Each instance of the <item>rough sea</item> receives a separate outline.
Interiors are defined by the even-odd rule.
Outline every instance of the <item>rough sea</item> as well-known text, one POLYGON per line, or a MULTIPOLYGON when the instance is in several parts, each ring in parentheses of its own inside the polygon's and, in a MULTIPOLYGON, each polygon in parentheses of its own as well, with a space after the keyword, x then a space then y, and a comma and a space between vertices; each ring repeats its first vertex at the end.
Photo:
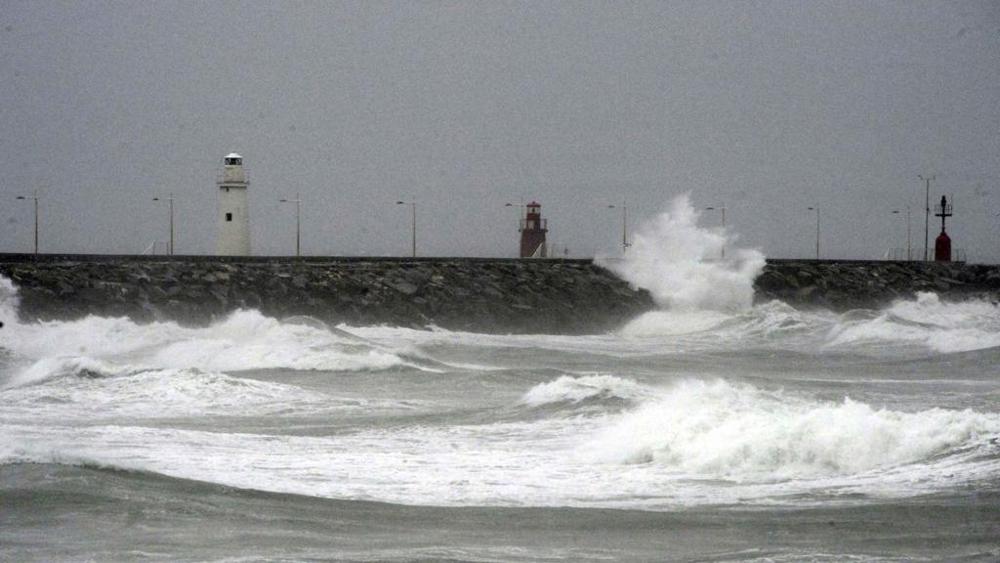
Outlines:
MULTIPOLYGON (((329 326, 308 317, 268 318, 253 310, 238 311, 206 328, 98 317, 38 323, 18 323, 16 289, 0 279, 0 561, 257 561, 341 560, 374 561, 995 561, 1000 560, 1000 310, 987 301, 945 303, 932 293, 877 309, 842 312, 796 310, 780 302, 746 304, 739 285, 755 268, 695 260, 684 280, 670 279, 675 292, 650 287, 664 306, 610 333, 589 336, 484 334, 384 326, 329 326)), ((663 265, 642 248, 657 236, 653 225, 635 239, 634 255, 663 265)), ((707 232, 701 253, 717 251, 721 233, 707 232)), ((637 262, 617 265, 638 279, 644 266, 637 262)), ((685 220, 679 206, 667 220, 675 231, 685 220)), ((732 250, 733 260, 757 260, 732 250)))

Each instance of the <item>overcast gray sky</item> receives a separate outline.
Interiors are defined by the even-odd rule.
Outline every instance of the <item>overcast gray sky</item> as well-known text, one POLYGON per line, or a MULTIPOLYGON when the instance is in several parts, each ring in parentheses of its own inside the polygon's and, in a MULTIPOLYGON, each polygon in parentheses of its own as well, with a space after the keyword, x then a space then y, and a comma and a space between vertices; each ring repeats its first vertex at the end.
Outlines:
MULTIPOLYGON (((167 235, 167 208, 150 198, 176 195, 177 253, 212 253, 215 244, 216 176, 225 153, 239 151, 250 169, 251 230, 255 255, 294 252, 294 207, 276 200, 302 193, 303 251, 308 254, 405 255, 409 250, 409 212, 394 201, 416 199, 420 254, 511 256, 518 245, 514 210, 503 204, 537 199, 550 223, 550 241, 577 257, 618 248, 622 217, 606 205, 628 198, 631 216, 650 217, 683 191, 699 206, 726 204, 728 222, 747 244, 775 257, 812 256, 815 216, 805 208, 819 204, 823 214, 823 251, 828 257, 873 258, 905 243, 905 220, 891 209, 913 207, 913 244, 922 251, 924 187, 917 174, 936 174, 931 197, 955 194, 955 215, 948 232, 973 261, 1000 262, 1000 33, 999 2, 310 2, 6 2, 0 20, 0 251, 31 251, 31 205, 14 197, 41 189, 41 251, 135 253, 167 235)), ((705 224, 718 224, 718 215, 706 211, 705 224)))

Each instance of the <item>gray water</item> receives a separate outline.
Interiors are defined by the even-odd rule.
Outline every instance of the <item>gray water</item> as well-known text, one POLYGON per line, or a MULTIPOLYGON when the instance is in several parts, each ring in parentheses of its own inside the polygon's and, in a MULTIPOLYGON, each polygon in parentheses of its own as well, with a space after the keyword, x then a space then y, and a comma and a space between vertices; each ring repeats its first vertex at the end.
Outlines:
POLYGON ((443 560, 482 561, 683 560, 712 561, 999 560, 1000 548, 1000 316, 996 305, 980 301, 946 305, 931 293, 878 310, 803 313, 776 301, 729 314, 696 309, 648 314, 613 333, 592 336, 492 335, 385 327, 327 326, 308 318, 275 319, 244 310, 203 329, 97 317, 65 322, 21 323, 16 320, 16 290, 0 279, 0 348, 0 560, 219 560, 443 560))

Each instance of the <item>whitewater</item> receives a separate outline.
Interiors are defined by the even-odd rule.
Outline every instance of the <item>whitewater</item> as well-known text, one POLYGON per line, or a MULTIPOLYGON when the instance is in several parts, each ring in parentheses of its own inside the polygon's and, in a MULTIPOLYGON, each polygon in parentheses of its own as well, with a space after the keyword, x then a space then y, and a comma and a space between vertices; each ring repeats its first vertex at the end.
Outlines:
POLYGON ((274 318, 243 309, 205 328, 102 317, 29 323, 17 320, 18 289, 0 277, 0 556, 4 560, 447 560, 478 561, 621 560, 802 561, 998 560, 1000 550, 1000 310, 984 299, 947 304, 931 292, 881 308, 849 311, 799 310, 778 301, 753 304, 752 282, 765 263, 760 252, 739 248, 734 233, 698 226, 699 215, 683 196, 635 233, 626 259, 597 259, 628 282, 649 290, 661 307, 606 334, 579 336, 546 334, 504 335, 381 326, 328 325, 308 317, 274 318))

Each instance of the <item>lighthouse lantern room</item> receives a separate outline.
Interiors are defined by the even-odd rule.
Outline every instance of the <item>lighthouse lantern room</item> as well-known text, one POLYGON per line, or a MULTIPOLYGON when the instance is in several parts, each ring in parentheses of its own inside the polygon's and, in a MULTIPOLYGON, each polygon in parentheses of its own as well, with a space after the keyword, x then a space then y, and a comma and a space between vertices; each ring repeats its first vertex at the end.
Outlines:
POLYGON ((250 242, 247 189, 249 182, 243 163, 243 157, 235 152, 223 157, 223 169, 217 181, 219 192, 218 221, 218 236, 215 254, 225 256, 246 256, 250 254, 250 242))
POLYGON ((526 206, 526 211, 525 218, 521 220, 520 230, 521 234, 520 258, 545 258, 547 255, 546 236, 547 230, 547 220, 542 218, 540 212, 540 204, 533 201, 526 206))

